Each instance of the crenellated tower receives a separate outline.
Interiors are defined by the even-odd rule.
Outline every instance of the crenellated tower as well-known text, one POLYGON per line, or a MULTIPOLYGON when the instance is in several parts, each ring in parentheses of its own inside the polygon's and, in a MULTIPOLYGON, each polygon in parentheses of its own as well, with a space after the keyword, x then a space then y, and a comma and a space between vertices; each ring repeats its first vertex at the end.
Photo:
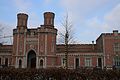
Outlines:
POLYGON ((55 67, 56 63, 56 40, 57 30, 58 29, 54 28, 54 20, 55 14, 51 12, 45 12, 44 15, 44 24, 37 28, 30 28, 32 29, 27 28, 27 25, 28 15, 24 13, 21 13, 17 14, 17 25, 16 29, 13 30, 13 47, 12 62, 16 69, 17 68, 40 68, 55 67))
POLYGON ((55 57, 56 49, 56 40, 57 30, 58 29, 54 28, 54 22, 55 14, 52 12, 45 12, 44 15, 44 23, 45 24, 41 25, 40 31, 39 29, 40 33, 43 33, 39 35, 41 36, 39 37, 41 42, 39 43, 44 45, 42 46, 40 46, 40 50, 39 48, 41 54, 39 55, 45 55, 44 60, 45 66, 44 64, 45 69, 47 67, 51 67, 56 65, 56 55, 55 57), (43 37, 42 39, 40 38, 43 37), (43 47, 44 46, 44 49, 43 47))
POLYGON ((17 28, 20 29, 20 28, 27 29, 27 25, 28 15, 24 13, 20 13, 18 14, 17 15, 17 28))
POLYGON ((12 63, 15 67, 16 68, 20 67, 23 68, 24 68, 23 62, 24 64, 25 62, 24 63, 25 57, 25 55, 24 57, 25 53, 25 48, 26 50, 25 44, 26 40, 27 26, 28 15, 24 13, 21 13, 17 14, 17 25, 16 29, 13 30, 13 52, 12 56, 13 54, 12 63))
POLYGON ((51 28, 54 27, 54 20, 55 14, 51 12, 45 12, 44 15, 44 25, 46 26, 50 26, 51 28))

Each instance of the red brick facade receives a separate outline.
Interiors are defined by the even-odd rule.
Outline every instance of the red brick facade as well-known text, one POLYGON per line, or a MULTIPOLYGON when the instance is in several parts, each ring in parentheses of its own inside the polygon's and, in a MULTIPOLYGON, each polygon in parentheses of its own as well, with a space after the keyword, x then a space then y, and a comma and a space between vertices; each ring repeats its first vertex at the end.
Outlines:
MULTIPOLYGON (((65 45, 61 44, 56 44, 57 29, 55 28, 54 27, 54 20, 55 14, 51 12, 45 12, 44 15, 44 24, 37 28, 33 28, 29 29, 27 26, 28 15, 27 14, 21 13, 17 15, 17 26, 13 31, 13 45, 0 45, 0 64, 2 65, 7 64, 7 66, 13 66, 16 68, 41 68, 60 67, 64 67, 65 65, 64 59, 65 57, 65 45)), ((120 32, 119 34, 117 30, 114 30, 113 33, 103 33, 100 35, 96 41, 96 44, 69 44, 68 49, 68 68, 72 68, 87 67, 94 67, 98 66, 99 67, 111 67, 115 65, 115 66, 119 67, 120 65, 119 52, 120 54, 120 32)))

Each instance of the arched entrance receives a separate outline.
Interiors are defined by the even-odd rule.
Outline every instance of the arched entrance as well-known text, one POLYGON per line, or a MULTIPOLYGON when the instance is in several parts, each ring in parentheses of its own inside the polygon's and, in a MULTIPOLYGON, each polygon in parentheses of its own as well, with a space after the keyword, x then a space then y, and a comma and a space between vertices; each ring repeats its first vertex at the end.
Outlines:
POLYGON ((27 67, 30 68, 36 68, 36 53, 32 50, 30 51, 29 52, 27 56, 27 67))

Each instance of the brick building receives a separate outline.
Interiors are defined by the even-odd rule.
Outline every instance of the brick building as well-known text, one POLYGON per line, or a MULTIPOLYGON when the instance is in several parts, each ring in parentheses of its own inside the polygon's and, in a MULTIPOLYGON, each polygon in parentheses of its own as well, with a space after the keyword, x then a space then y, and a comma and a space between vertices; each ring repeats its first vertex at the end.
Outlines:
MULTIPOLYGON (((17 26, 13 31, 13 45, 4 45, 0 44, 0 65, 13 66, 16 68, 41 68, 60 67, 64 67, 65 65, 65 61, 64 63, 65 57, 65 45, 63 44, 56 44, 57 29, 55 28, 54 27, 54 20, 55 14, 51 12, 45 12, 44 15, 44 24, 39 27, 29 29, 27 26, 28 15, 23 13, 19 13, 17 16, 17 26)), ((117 30, 114 30, 113 33, 103 33, 97 38, 96 43, 88 44, 69 44, 68 47, 68 68, 72 68, 87 67, 97 67, 95 66, 102 67, 110 67, 114 66, 119 67, 120 65, 120 32, 119 34, 117 30)))

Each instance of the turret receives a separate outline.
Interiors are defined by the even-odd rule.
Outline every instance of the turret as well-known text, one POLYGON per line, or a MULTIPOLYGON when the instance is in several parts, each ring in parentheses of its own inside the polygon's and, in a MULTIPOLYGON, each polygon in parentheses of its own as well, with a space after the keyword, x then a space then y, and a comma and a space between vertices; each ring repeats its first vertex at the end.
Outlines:
POLYGON ((44 15, 44 25, 47 26, 54 27, 54 20, 55 14, 52 12, 45 12, 44 15))
POLYGON ((25 30, 27 27, 27 25, 28 15, 24 13, 20 13, 18 14, 17 15, 17 28, 25 27, 24 28, 25 30))

